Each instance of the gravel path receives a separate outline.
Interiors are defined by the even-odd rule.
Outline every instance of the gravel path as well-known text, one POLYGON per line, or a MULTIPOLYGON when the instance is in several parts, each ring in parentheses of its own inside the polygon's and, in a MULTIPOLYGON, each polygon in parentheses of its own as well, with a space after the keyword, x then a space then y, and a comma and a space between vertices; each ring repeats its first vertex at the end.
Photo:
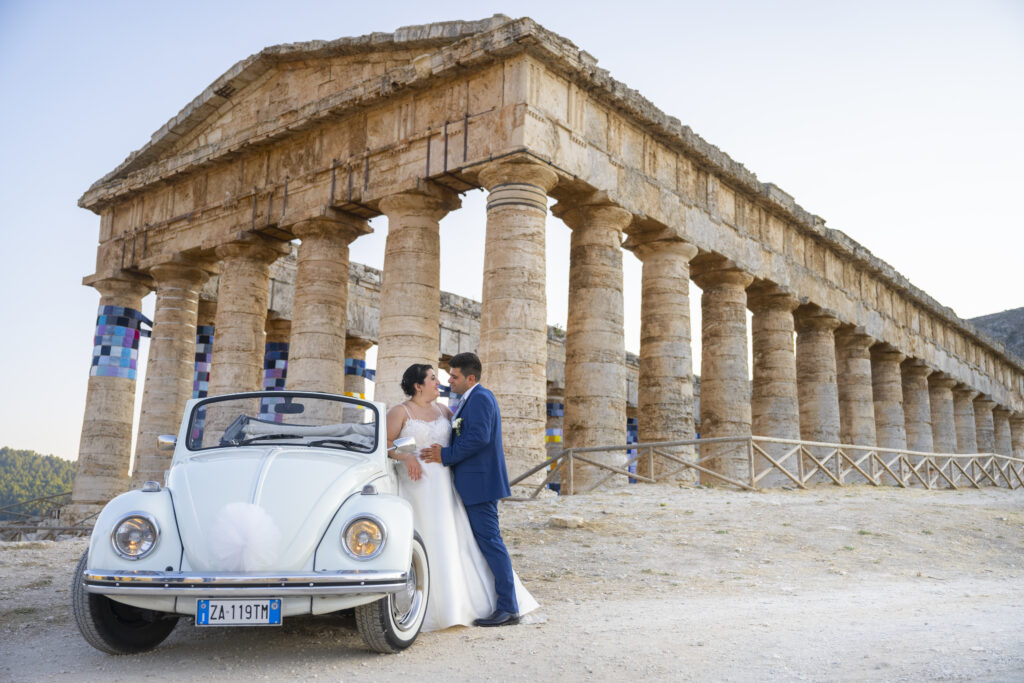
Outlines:
POLYGON ((424 635, 401 655, 374 655, 363 648, 351 615, 291 619, 276 629, 196 629, 183 621, 161 648, 144 655, 111 658, 92 649, 79 636, 69 609, 69 580, 85 540, 0 544, 0 601, 6 615, 0 625, 0 680, 339 680, 617 680, 642 677, 653 680, 1023 680, 1024 672, 1024 490, 934 491, 856 487, 750 493, 665 485, 633 485, 582 496, 502 504, 502 523, 517 571, 543 606, 516 628, 458 628, 424 635))

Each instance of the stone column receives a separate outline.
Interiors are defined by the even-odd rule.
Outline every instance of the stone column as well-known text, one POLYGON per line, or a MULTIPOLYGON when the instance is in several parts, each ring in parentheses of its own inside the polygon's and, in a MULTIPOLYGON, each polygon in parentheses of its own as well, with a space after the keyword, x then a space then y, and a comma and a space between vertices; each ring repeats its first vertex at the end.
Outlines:
MULTIPOLYGON (((751 396, 752 430, 753 435, 788 439, 800 439, 800 408, 797 384, 797 369, 794 341, 795 325, 793 312, 800 302, 770 282, 759 281, 747 289, 747 305, 752 312, 751 335, 753 363, 753 378, 751 396)), ((757 472, 772 468, 759 485, 766 486, 792 484, 792 480, 776 470, 767 460, 759 456, 754 458, 757 472)), ((762 444, 764 449, 777 459, 794 447, 786 444, 762 444)), ((797 458, 792 456, 781 464, 793 474, 797 474, 797 458)))
POLYGON ((957 452, 963 454, 975 454, 979 452, 978 447, 974 403, 974 398, 981 393, 959 383, 953 391, 957 441, 957 452))
POLYGON ((974 399, 974 412, 978 453, 995 453, 993 410, 997 403, 986 396, 982 395, 974 399))
MULTIPOLYGON (((879 448, 907 450, 907 440, 903 402, 902 373, 899 365, 907 356, 886 343, 879 343, 871 348, 872 372, 872 385, 874 400, 877 439, 879 448)), ((890 455, 883 454, 884 458, 889 459, 890 455)))
MULTIPOLYGON (((631 213, 605 200, 598 198, 568 205, 558 204, 554 211, 572 230, 570 253, 568 318, 566 332, 564 444, 566 448, 619 444, 626 443, 626 384, 622 280, 622 231, 632 220, 631 213)), ((608 473, 583 463, 573 473, 575 490, 584 491, 608 473)), ((589 458, 611 465, 622 466, 624 452, 590 453, 589 458)))
MULTIPOLYGON (((633 236, 626 243, 642 262, 641 301, 641 334, 639 354, 638 435, 639 442, 694 440, 694 404, 689 299, 689 262, 697 254, 697 247, 675 239, 647 239, 643 236, 633 236)), ((654 476, 676 467, 656 458, 654 462, 654 476)), ((673 455, 691 460, 694 448, 690 446, 673 449, 673 455)), ((650 477, 650 462, 646 457, 637 462, 637 472, 650 477)))
POLYGON ((547 214, 547 194, 558 178, 547 165, 503 160, 489 164, 479 173, 479 181, 488 191, 479 352, 483 367, 482 383, 494 393, 502 413, 503 444, 510 478, 545 459, 545 410, 547 390, 547 328, 545 250, 545 221, 547 214))
MULTIPOLYGON (((350 336, 346 338, 345 351, 345 379, 344 392, 345 396, 362 399, 366 399, 366 387, 365 366, 366 352, 373 346, 373 342, 369 340, 350 336)), ((352 407, 345 410, 344 422, 363 422, 364 409, 357 407, 352 407)))
MULTIPOLYGON (((300 221, 290 226, 293 234, 302 241, 298 249, 294 300, 288 352, 288 389, 340 394, 345 390, 345 355, 349 269, 349 244, 358 237, 371 231, 364 220, 339 213, 330 217, 324 216, 300 221)), ((222 336, 218 327, 218 351, 222 336)))
POLYGON ((73 522, 95 512, 112 498, 128 489, 133 427, 133 411, 136 389, 136 371, 141 301, 151 288, 148 283, 126 276, 96 281, 93 285, 101 294, 94 346, 93 364, 90 370, 72 501, 62 514, 73 522))
MULTIPOLYGON (((460 207, 458 196, 445 189, 432 187, 385 197, 380 203, 380 209, 389 218, 382 277, 375 399, 392 406, 406 399, 399 385, 404 371, 414 363, 428 364, 437 368, 440 351, 439 323, 440 317, 440 249, 439 222, 447 213, 460 207)), ((485 364, 485 385, 493 389, 488 370, 485 364)))
MULTIPOLYGON (((796 360, 800 414, 800 431, 802 440, 835 443, 840 441, 840 422, 836 362, 835 331, 840 321, 812 304, 799 307, 796 312, 796 360)), ((833 450, 828 447, 813 447, 809 450, 820 460, 829 456, 833 450)), ((826 465, 837 477, 841 472, 841 463, 837 457, 826 465)), ((832 481, 824 472, 815 472, 810 481, 832 481)), ((808 458, 805 462, 805 474, 814 471, 816 464, 808 458)))
POLYGON ((998 454, 1009 456, 1013 456, 1013 448, 1010 424, 1010 411, 1004 407, 998 406, 993 411, 994 443, 995 447, 994 452, 998 454))
POLYGON ((934 371, 918 359, 908 359, 901 364, 907 450, 930 453, 934 451, 932 421, 929 394, 928 376, 934 371))
POLYGON ((958 383, 955 379, 940 373, 933 373, 928 379, 933 441, 934 450, 938 453, 951 454, 958 452, 957 443, 956 416, 954 408, 953 388, 958 383))
MULTIPOLYGON (((702 290, 702 345, 700 414, 701 438, 733 436, 748 437, 751 433, 750 386, 747 363, 746 288, 754 278, 723 258, 709 255, 697 257, 693 265, 693 279, 702 290)), ((698 454, 707 468, 739 481, 749 482, 748 456, 746 443, 703 444, 698 454)), ((721 485, 721 481, 706 475, 701 478, 703 483, 721 485)))
POLYGON ((215 326, 215 340, 209 391, 210 396, 261 389, 265 347, 265 333, 269 288, 269 265, 281 255, 285 243, 250 237, 216 247, 216 255, 222 261, 215 326))
MULTIPOLYGON (((870 348, 877 341, 853 326, 844 326, 836 329, 837 378, 840 413, 840 441, 845 444, 876 446, 876 433, 870 348)), ((854 451, 858 459, 864 451, 854 451)))
POLYGON ((1013 413, 1010 418, 1011 442, 1012 443, 1013 457, 1017 458, 1024 459, 1024 414, 1020 413, 1013 413))
POLYGON ((169 467, 172 453, 157 450, 157 437, 164 434, 177 435, 187 401, 192 397, 196 346, 196 333, 200 288, 210 274, 197 264, 178 260, 150 268, 156 286, 156 300, 132 478, 132 488, 139 488, 148 480, 164 483, 164 473, 169 467))

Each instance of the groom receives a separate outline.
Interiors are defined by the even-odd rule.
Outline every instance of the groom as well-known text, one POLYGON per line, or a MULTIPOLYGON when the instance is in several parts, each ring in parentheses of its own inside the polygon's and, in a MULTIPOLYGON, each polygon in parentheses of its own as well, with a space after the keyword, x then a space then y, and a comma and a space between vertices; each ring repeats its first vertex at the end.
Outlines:
POLYGON ((517 624, 519 620, 511 561, 500 532, 498 517, 497 500, 511 495, 502 446, 501 419, 498 405, 493 393, 479 384, 482 370, 481 363, 475 353, 456 354, 450 361, 450 385, 453 392, 463 395, 453 419, 453 433, 449 447, 434 444, 420 453, 422 461, 439 463, 451 469, 455 487, 463 501, 475 539, 493 574, 497 598, 496 609, 489 617, 478 619, 473 623, 478 626, 496 626, 517 624))

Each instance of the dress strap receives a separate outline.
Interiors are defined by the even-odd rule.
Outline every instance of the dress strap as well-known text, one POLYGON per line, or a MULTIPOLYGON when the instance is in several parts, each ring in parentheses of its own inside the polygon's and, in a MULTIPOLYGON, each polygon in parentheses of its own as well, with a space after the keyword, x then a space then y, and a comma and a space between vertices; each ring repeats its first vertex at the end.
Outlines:
POLYGON ((440 409, 439 405, 435 401, 433 404, 437 413, 439 418, 444 417, 443 413, 440 409))
POLYGON ((410 412, 403 402, 403 403, 400 404, 403 408, 407 414, 408 419, 414 419, 410 412))

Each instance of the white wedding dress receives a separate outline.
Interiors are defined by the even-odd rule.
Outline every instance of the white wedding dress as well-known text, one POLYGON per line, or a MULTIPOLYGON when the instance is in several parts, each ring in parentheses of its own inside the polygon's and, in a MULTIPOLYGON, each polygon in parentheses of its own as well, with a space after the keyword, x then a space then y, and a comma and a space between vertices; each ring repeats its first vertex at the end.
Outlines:
MULTIPOLYGON (((417 481, 410 480, 404 463, 398 463, 400 495, 411 503, 414 513, 414 523, 424 542, 430 566, 430 590, 422 632, 435 631, 458 625, 471 625, 475 619, 490 616, 496 605, 493 575, 474 538, 463 503, 454 486, 449 469, 438 463, 421 463, 422 477, 417 481)), ((448 446, 452 426, 444 416, 429 422, 408 417, 400 433, 400 437, 415 437, 418 449, 435 443, 448 446)), ((520 616, 536 609, 538 604, 515 575, 515 587, 520 616)))

